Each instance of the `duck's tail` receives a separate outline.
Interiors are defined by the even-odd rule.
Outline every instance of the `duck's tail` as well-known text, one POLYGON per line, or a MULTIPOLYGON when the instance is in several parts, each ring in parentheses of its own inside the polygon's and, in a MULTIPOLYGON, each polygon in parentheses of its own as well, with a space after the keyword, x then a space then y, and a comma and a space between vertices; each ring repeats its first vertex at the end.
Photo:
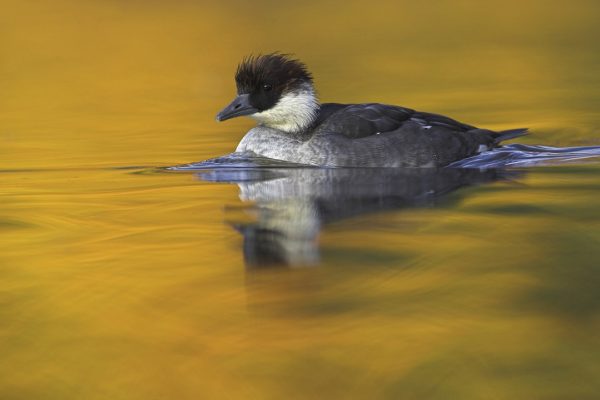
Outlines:
POLYGON ((516 128, 518 129, 513 129, 500 131, 494 133, 494 144, 498 144, 503 141, 512 139, 518 137, 522 136, 527 135, 528 129, 529 128, 516 128))

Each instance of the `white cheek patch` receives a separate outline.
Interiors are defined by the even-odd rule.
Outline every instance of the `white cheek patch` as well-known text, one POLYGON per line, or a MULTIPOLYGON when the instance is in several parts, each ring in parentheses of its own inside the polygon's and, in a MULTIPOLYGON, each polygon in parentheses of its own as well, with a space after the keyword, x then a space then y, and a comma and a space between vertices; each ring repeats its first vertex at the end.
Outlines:
POLYGON ((282 96, 274 107, 259 113, 253 114, 249 116, 266 126, 288 132, 297 132, 309 126, 315 119, 319 105, 312 87, 307 87, 305 90, 287 93, 282 96))
POLYGON ((488 146, 481 144, 480 144, 478 148, 477 153, 479 153, 484 152, 489 150, 488 146))

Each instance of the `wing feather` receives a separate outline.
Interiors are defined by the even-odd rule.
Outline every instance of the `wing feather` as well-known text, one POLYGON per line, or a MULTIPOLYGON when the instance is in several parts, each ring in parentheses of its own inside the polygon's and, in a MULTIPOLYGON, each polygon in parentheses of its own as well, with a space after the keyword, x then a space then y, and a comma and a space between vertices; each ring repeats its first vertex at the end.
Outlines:
POLYGON ((427 128, 432 127, 441 127, 460 132, 464 132, 476 128, 441 115, 416 111, 408 108, 397 106, 376 103, 362 104, 352 104, 346 105, 331 103, 321 105, 321 114, 318 120, 316 129, 318 134, 340 134, 350 138, 362 138, 381 133, 396 131, 409 121, 427 128))

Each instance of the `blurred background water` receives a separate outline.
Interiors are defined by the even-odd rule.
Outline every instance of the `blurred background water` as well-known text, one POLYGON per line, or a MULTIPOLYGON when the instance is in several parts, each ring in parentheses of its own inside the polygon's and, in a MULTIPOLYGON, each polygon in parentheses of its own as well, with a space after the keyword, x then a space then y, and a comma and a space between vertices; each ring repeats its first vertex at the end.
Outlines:
POLYGON ((245 118, 217 124, 213 117, 235 94, 233 75, 237 62, 246 54, 278 50, 293 53, 310 66, 322 101, 391 103, 449 115, 467 123, 494 129, 530 126, 531 135, 518 141, 527 145, 600 146, 600 24, 600 5, 594 1, 277 2, 139 1, 0 1, 0 190, 2 205, 0 212, 0 399, 210 399, 237 398, 592 399, 600 392, 599 286, 600 226, 600 166, 597 162, 532 168, 521 171, 474 171, 433 176, 277 170, 228 175, 166 172, 155 168, 193 162, 229 153, 253 123, 245 118))

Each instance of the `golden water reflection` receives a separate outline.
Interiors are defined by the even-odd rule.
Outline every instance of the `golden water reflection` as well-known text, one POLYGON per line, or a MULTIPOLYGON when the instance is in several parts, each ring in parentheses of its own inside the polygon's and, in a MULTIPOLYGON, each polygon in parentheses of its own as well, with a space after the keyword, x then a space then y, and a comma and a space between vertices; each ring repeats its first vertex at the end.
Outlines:
POLYGON ((598 327, 600 232, 598 164, 533 169, 517 179, 459 188, 432 205, 379 210, 324 223, 314 239, 319 264, 308 268, 246 268, 242 235, 229 225, 245 214, 252 224, 254 203, 241 203, 237 185, 203 182, 192 174, 158 172, 154 167, 201 160, 230 152, 251 123, 245 119, 217 125, 213 116, 234 92, 232 75, 239 58, 250 52, 281 50, 295 53, 311 66, 323 101, 380 101, 448 114, 470 123, 496 128, 531 126, 533 135, 523 141, 552 145, 598 145, 599 45, 596 2, 582 0, 563 5, 539 1, 514 4, 506 1, 417 3, 309 2, 302 3, 177 1, 3 1, 0 16, 0 201, 0 399, 82 399, 363 398, 468 399, 595 398, 600 390, 598 327))

